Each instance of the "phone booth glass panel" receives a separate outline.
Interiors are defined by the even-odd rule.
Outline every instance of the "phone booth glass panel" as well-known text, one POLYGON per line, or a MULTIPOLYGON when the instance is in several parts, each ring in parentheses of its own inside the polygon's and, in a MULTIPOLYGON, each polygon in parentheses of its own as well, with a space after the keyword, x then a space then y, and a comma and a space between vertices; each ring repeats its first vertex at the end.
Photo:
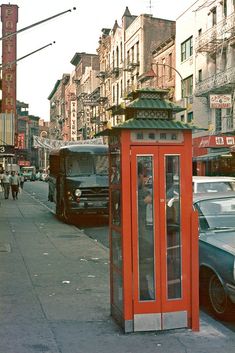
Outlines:
POLYGON ((182 284, 181 280, 182 276, 181 247, 181 212, 180 199, 181 201, 180 192, 180 156, 165 156, 165 182, 166 188, 165 192, 166 208, 166 220, 167 264, 167 299, 178 299, 182 297, 182 284))
POLYGON ((137 156, 137 176, 138 181, 137 186, 137 204, 138 226, 138 238, 137 242, 138 252, 139 284, 139 291, 138 295, 140 301, 153 300, 155 299, 155 283, 156 279, 155 275, 154 256, 154 237, 153 216, 152 212, 153 208, 153 189, 151 181, 153 177, 153 165, 152 156, 137 156), (148 179, 148 188, 144 187, 148 179))

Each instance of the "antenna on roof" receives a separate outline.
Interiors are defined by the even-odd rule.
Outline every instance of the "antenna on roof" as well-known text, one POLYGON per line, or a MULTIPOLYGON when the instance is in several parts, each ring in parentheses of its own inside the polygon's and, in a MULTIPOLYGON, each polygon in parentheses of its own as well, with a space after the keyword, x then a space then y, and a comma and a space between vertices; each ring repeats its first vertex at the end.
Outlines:
POLYGON ((149 10, 149 14, 152 15, 153 6, 152 5, 152 0, 149 0, 149 5, 147 6, 149 10))

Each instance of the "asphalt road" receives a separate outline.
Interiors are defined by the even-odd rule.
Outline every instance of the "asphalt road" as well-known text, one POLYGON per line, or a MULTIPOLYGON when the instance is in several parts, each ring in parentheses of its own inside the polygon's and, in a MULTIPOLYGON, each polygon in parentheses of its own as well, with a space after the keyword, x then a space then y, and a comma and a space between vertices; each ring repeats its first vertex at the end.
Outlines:
MULTIPOLYGON (((107 216, 92 216, 92 218, 82 217, 77 218, 72 220, 73 224, 86 233, 90 237, 98 241, 104 245, 104 246, 109 247, 108 238, 108 220, 107 216)), ((50 211, 55 212, 55 203, 48 201, 48 182, 38 181, 32 182, 28 181, 24 183, 24 190, 30 194, 34 198, 39 202, 46 206, 50 211)))

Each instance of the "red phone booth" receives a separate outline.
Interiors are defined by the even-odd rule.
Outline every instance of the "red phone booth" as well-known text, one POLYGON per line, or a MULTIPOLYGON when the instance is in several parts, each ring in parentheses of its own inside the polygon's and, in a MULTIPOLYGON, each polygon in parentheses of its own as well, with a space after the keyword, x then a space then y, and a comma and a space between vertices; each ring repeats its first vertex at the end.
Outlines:
POLYGON ((127 103, 125 109, 125 121, 106 132, 109 136, 110 167, 110 260, 111 294, 111 313, 113 317, 123 328, 125 332, 160 330, 180 328, 191 328, 198 331, 199 325, 198 272, 198 240, 197 215, 192 209, 192 126, 173 120, 173 113, 184 109, 165 99, 167 90, 140 89, 132 93, 132 100, 127 103))

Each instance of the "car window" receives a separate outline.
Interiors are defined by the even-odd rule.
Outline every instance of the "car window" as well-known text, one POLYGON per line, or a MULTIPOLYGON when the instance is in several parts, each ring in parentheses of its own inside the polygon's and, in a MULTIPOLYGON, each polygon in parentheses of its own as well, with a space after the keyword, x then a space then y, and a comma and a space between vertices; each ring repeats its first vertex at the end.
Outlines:
POLYGON ((235 196, 230 198, 220 198, 216 199, 204 200, 197 202, 195 206, 198 211, 199 215, 199 222, 200 230, 203 231, 214 228, 221 229, 229 227, 235 227, 235 196))
POLYGON ((222 181, 220 182, 208 182, 198 183, 197 188, 197 192, 201 193, 208 192, 225 192, 232 191, 233 189, 232 185, 230 182, 222 181))

